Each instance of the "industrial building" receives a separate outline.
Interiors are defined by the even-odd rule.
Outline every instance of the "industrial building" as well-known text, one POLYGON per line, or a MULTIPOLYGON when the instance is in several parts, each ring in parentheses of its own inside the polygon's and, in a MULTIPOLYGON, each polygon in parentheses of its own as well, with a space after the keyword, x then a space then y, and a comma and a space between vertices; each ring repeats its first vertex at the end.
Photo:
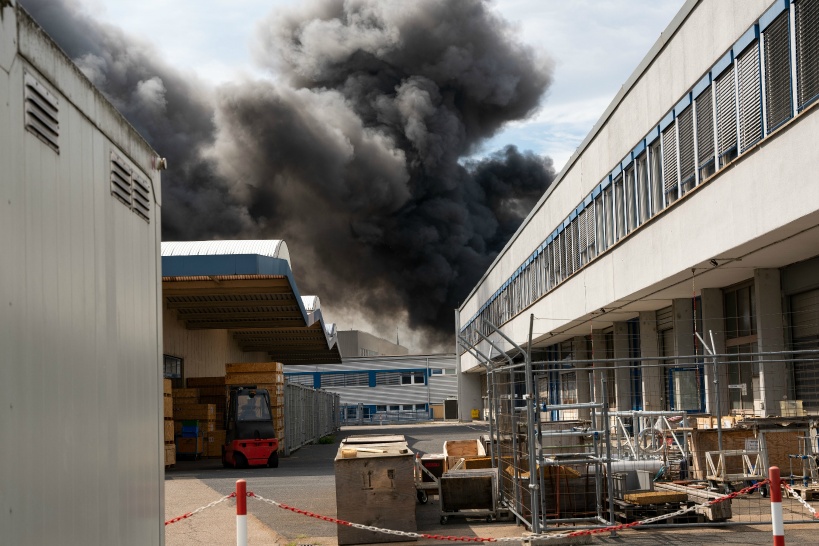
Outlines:
POLYGON ((162 416, 160 252, 160 170, 164 162, 14 0, 0 2, 0 247, 0 347, 0 396, 3 402, 0 412, 0 530, 3 544, 162 545, 164 509, 162 416))
POLYGON ((343 359, 350 358, 380 356, 392 356, 405 355, 409 354, 409 349, 399 344, 397 339, 394 343, 366 332, 358 330, 340 330, 337 334, 340 353, 343 359))
POLYGON ((583 403, 598 397, 605 375, 611 409, 704 412, 763 417, 782 415, 790 403, 801 412, 819 414, 819 363, 799 351, 819 348, 819 202, 817 188, 819 129, 819 0, 688 0, 622 87, 554 182, 456 312, 461 418, 469 420, 468 408, 484 404, 486 370, 504 358, 521 363, 526 353, 547 376, 537 388, 549 404, 583 403), (709 351, 719 355, 719 368, 705 364, 709 351))
POLYGON ((287 382, 321 389, 338 394, 343 410, 342 421, 351 424, 423 420, 435 418, 444 418, 444 400, 455 398, 457 381, 454 354, 435 354, 431 355, 412 355, 344 358, 340 364, 326 364, 311 366, 285 366, 284 371, 287 382))

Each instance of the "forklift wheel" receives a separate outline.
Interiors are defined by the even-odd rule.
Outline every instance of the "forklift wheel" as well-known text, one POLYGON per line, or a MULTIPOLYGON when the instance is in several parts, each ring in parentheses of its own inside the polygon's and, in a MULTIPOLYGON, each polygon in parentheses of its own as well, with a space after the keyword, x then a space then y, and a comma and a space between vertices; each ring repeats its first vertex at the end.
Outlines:
POLYGON ((248 463, 247 459, 243 454, 238 452, 234 452, 234 460, 235 462, 234 467, 238 469, 247 467, 248 463))
POLYGON ((278 468, 279 464, 279 458, 277 450, 270 455, 270 456, 268 460, 268 467, 273 468, 278 468))
POLYGON ((422 504, 426 504, 428 501, 428 497, 427 493, 423 490, 417 490, 417 498, 419 503, 422 504))

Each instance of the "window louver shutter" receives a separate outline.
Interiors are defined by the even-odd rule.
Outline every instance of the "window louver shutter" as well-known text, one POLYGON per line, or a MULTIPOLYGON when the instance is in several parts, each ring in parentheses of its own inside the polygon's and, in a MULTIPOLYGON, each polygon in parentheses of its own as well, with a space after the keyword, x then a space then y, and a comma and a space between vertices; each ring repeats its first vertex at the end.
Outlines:
POLYGON ((114 154, 111 155, 111 194, 127 206, 131 207, 131 174, 130 169, 123 160, 114 154))
POLYGON ((583 264, 587 263, 592 258, 588 252, 588 247, 589 235, 588 231, 589 209, 584 209, 580 214, 578 218, 579 233, 578 234, 578 245, 580 252, 584 258, 583 264))
POLYGON ((759 42, 757 41, 742 53, 737 59, 740 115, 740 133, 741 153, 757 143, 762 138, 761 99, 761 87, 759 53, 759 42))
POLYGON ((577 259, 578 255, 577 240, 577 219, 573 220, 567 229, 567 263, 568 275, 571 275, 577 268, 577 259))
POLYGON ((766 101, 766 120, 769 133, 791 117, 792 105, 790 54, 788 28, 789 24, 787 11, 779 15, 764 32, 765 54, 766 101))
POLYGON ((659 139, 652 144, 649 150, 650 174, 650 182, 652 189, 651 200, 652 198, 652 216, 660 211, 663 205, 662 190, 663 186, 661 178, 660 143, 659 139))
POLYGON ((604 200, 605 228, 606 248, 609 248, 614 242, 613 206, 612 201, 613 191, 610 185, 603 193, 604 200))
POLYGON ((819 95, 819 2, 812 0, 799 0, 796 4, 796 36, 797 58, 797 92, 799 108, 803 108, 819 95))
POLYGON ((635 199, 635 169, 633 165, 626 171, 625 178, 625 201, 627 226, 627 230, 630 231, 636 227, 637 223, 635 199))
POLYGON ((732 157, 722 158, 736 148, 737 139, 736 110, 735 95, 734 67, 730 66, 716 81, 717 105, 718 148, 720 159, 720 165, 723 165, 732 159, 732 157))
POLYGON ((693 185, 695 169, 694 138, 693 113, 693 109, 690 105, 678 116, 679 142, 679 149, 681 178, 684 189, 688 185, 693 185))
POLYGON ((649 197, 650 189, 648 185, 648 178, 646 154, 644 154, 637 158, 637 167, 638 189, 639 201, 640 223, 644 223, 650 217, 649 202, 649 197))
POLYGON ((713 108, 712 102, 713 86, 709 86, 696 100, 696 112, 698 159, 700 168, 713 159, 714 155, 713 108))
POLYGON ((604 251, 607 247, 605 236, 604 217, 605 219, 603 195, 601 194, 594 200, 595 206, 596 238, 597 246, 596 250, 598 253, 604 251))
POLYGON ((614 184, 615 193, 614 194, 615 217, 616 225, 616 236, 617 240, 621 239, 625 234, 624 207, 625 203, 624 198, 624 191, 623 176, 621 175, 615 179, 614 184))
POLYGON ((58 100, 45 87, 30 74, 25 74, 24 82, 25 108, 25 127, 56 152, 59 153, 59 143, 58 139, 60 129, 58 121, 58 100))
POLYGON ((133 180, 133 195, 132 210, 146 221, 150 221, 150 186, 148 182, 140 177, 134 175, 133 180))
POLYGON ((662 134, 663 177, 664 181, 664 191, 668 197, 668 201, 671 202, 676 199, 676 193, 668 194, 676 188, 678 180, 677 179, 678 174, 677 169, 677 142, 675 129, 675 125, 671 124, 662 134))

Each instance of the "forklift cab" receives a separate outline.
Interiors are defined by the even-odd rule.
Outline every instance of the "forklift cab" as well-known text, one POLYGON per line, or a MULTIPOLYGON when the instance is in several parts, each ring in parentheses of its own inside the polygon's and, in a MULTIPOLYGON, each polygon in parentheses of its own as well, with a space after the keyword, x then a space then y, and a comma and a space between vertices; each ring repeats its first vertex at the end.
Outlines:
POLYGON ((269 394, 266 390, 253 387, 230 387, 226 418, 226 438, 222 456, 223 465, 227 467, 263 466, 278 467, 278 440, 275 436, 275 430, 270 410, 269 394))

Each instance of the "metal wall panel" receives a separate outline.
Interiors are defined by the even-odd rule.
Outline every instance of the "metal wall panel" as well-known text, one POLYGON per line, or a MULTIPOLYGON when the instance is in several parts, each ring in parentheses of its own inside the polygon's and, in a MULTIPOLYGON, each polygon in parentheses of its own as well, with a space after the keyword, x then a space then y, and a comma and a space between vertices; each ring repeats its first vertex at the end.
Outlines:
MULTIPOLYGON (((153 545, 163 543, 163 484, 159 290, 159 208, 152 206, 153 222, 147 223, 110 195, 110 152, 116 149, 144 173, 159 196, 159 173, 144 164, 155 154, 26 16, 18 12, 19 47, 10 73, 0 71, 0 159, 2 170, 0 228, 0 344, 3 348, 0 366, 2 456, 5 463, 0 469, 0 526, 5 544, 153 545), (59 101, 59 154, 24 127, 24 81, 25 73, 36 75, 59 101)), ((8 56, 7 42, 2 40, 0 57, 8 56)))

